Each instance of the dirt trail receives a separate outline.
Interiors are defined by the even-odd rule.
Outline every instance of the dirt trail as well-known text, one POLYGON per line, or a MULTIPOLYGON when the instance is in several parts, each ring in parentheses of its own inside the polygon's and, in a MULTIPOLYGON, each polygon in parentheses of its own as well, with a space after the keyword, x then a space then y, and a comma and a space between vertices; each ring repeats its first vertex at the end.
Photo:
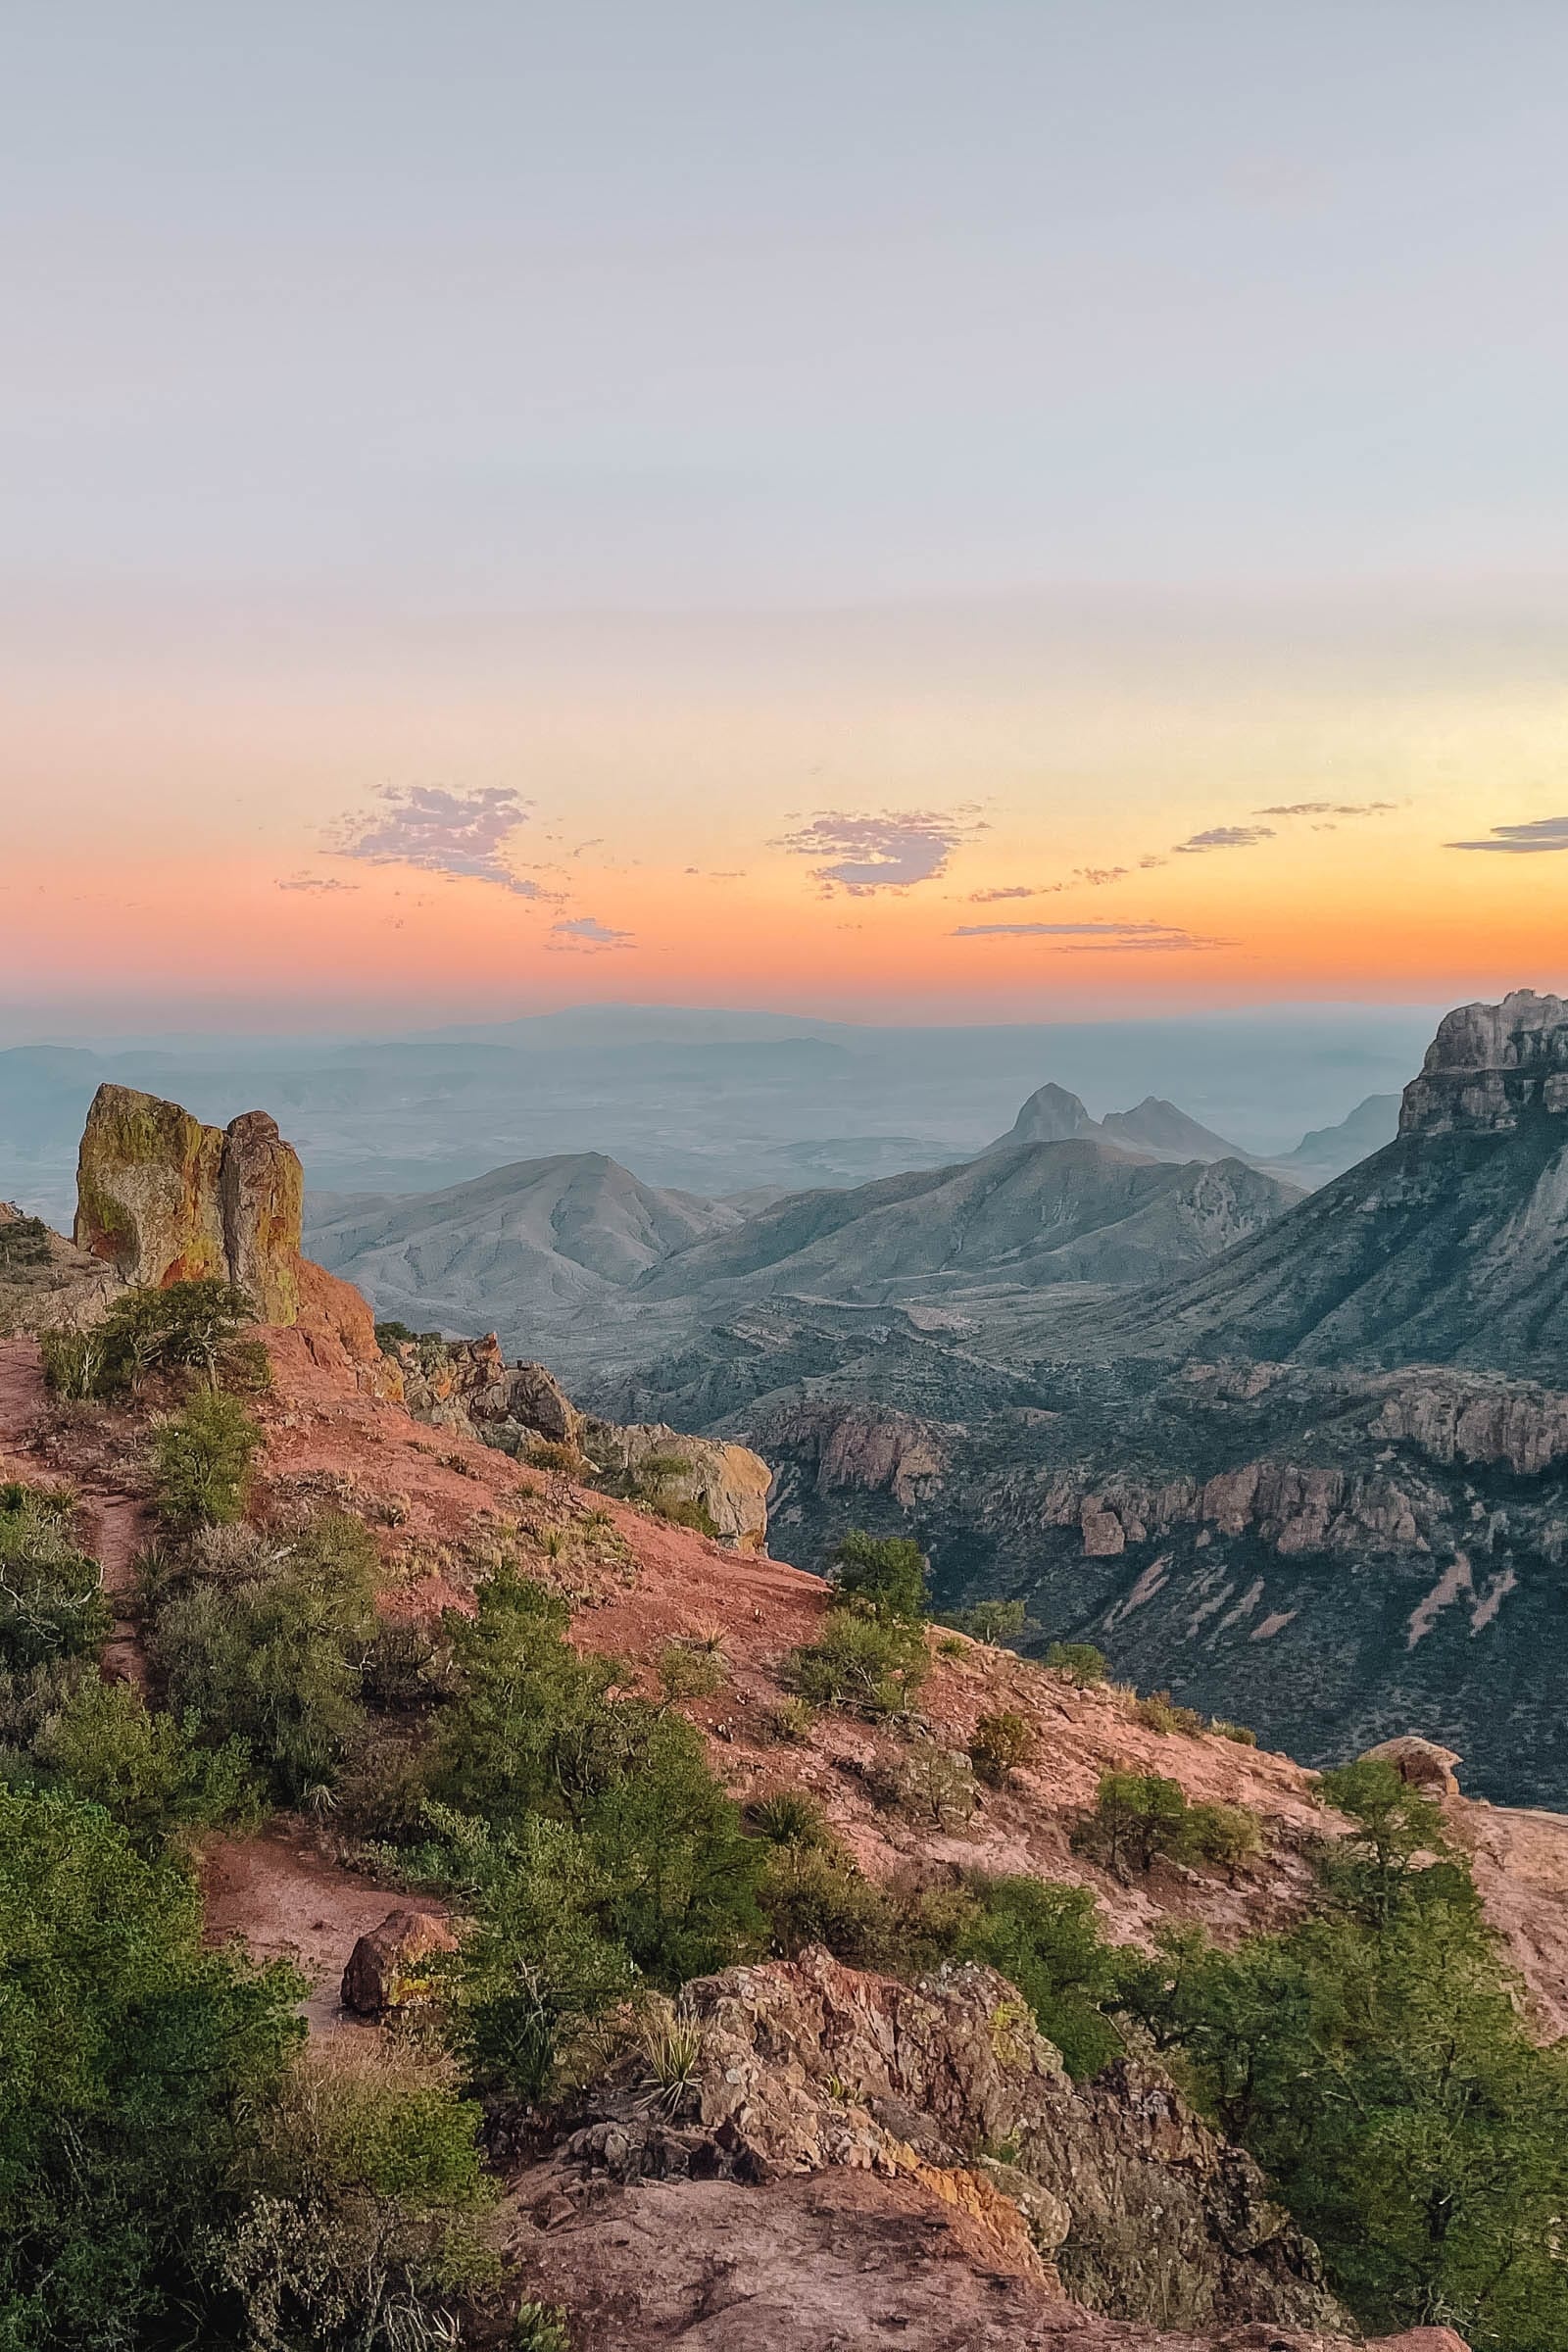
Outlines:
MULTIPOLYGON (((209 1942, 220 1943, 239 1936, 258 1958, 292 1957, 313 1982, 304 2011, 313 2033, 327 2031, 343 2021, 338 2004, 339 1978, 357 1939, 395 1907, 396 1896, 336 1867, 315 1847, 307 1831, 279 1821, 252 1839, 214 1838, 202 1863, 209 1942)), ((37 1344, 26 1340, 0 1340, 0 1463, 46 1480, 60 1475, 39 1442, 48 1403, 37 1344)), ((95 1483, 76 1479, 90 1548, 101 1564, 104 1592, 113 1607, 129 1609, 135 1556, 152 1533, 151 1515, 141 1498, 95 1483)), ((147 1662, 135 1619, 120 1614, 100 1658, 105 1678, 148 1685, 147 1662)))

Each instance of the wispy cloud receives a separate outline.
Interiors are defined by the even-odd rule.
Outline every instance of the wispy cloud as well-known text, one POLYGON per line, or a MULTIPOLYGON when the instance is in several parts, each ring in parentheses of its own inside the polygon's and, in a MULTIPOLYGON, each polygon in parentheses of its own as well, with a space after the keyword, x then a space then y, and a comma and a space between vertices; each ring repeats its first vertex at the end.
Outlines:
POLYGON ((953 812, 915 810, 860 815, 839 811, 820 812, 773 844, 796 855, 825 860, 812 868, 813 877, 826 888, 861 895, 888 888, 903 889, 941 876, 955 848, 983 828, 971 808, 953 812))
POLYGON ((1059 942, 1067 952, 1177 952, 1216 948, 1228 943, 1196 935, 1180 928, 1150 921, 1054 923, 1051 922, 996 923, 958 926, 952 935, 958 938, 1042 938, 1059 942))
POLYGON ((277 877, 275 887, 282 891, 317 894, 356 891, 360 885, 340 878, 301 873, 286 877, 277 877))
POLYGON ((1493 827, 1489 838, 1455 841, 1443 845, 1453 850, 1518 856, 1551 854, 1568 850, 1568 815, 1493 827))
POLYGON ((336 854, 374 864, 405 864, 454 877, 487 880, 522 898, 536 899, 546 895, 536 882, 517 876, 502 856, 503 845, 527 818, 527 807, 511 788, 482 788, 465 794, 434 786, 385 787, 378 791, 379 812, 363 818, 347 820, 336 854))
POLYGON ((1038 896, 1059 894, 1067 886, 1060 881, 1050 885, 1014 885, 976 890, 967 894, 970 904, 988 904, 1030 899, 1038 896))
POLYGON ((1259 825, 1221 825, 1200 832, 1173 846, 1173 855, 1202 854, 1218 850, 1245 849, 1275 837, 1273 828, 1259 825))
POLYGON ((629 948, 635 944, 635 934, 603 924, 593 916, 561 919, 553 924, 545 943, 548 949, 559 952, 598 953, 609 950, 629 948))
POLYGON ((1359 818, 1395 811, 1399 804, 1384 801, 1359 804, 1333 804, 1322 800, 1265 807, 1254 811, 1254 815, 1286 818, 1320 817, 1343 818, 1359 818))

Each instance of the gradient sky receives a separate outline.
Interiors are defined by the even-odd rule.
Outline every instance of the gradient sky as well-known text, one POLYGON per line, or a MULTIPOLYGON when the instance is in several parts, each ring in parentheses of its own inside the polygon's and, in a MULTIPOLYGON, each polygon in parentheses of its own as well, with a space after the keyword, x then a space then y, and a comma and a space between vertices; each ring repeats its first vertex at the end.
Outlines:
POLYGON ((596 996, 963 1020, 1331 999, 1429 1002, 1568 980, 1568 13, 1549 3, 1133 0, 725 0, 725 5, 275 5, 265 11, 61 3, 8 28, 0 112, 0 1009, 10 1032, 485 1017, 596 996))

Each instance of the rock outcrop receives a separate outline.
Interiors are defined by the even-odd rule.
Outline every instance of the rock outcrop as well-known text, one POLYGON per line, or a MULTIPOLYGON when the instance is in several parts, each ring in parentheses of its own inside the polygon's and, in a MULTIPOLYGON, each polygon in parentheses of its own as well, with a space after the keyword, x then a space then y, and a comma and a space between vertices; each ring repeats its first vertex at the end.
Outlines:
POLYGON ((1317 2252, 1271 2200, 1251 2159, 1215 2139, 1157 2069, 1129 2059, 1075 2086, 1012 1987, 990 1968, 947 1967, 914 1986, 849 1969, 818 1950, 797 1960, 736 1969, 686 1986, 675 2013, 698 2036, 690 2076, 674 2097, 651 2102, 633 2068, 590 2098, 588 2115, 560 2149, 550 2194, 570 2194, 572 2175, 608 2175, 615 2180, 727 2179, 759 2186, 828 2171, 910 2182, 964 2219, 1010 2272, 1113 2315, 1194 2329, 1255 2320, 1306 2328, 1348 2325, 1322 2281, 1317 2252))
POLYGON ((152 1287, 210 1277, 231 1281, 246 1291, 263 1322, 287 1325, 298 1316, 303 1176, 300 1161, 268 1113, 245 1112, 222 1130, 205 1125, 180 1106, 135 1090, 107 1084, 100 1087, 89 1110, 78 1156, 78 1203, 74 1236, 77 1248, 108 1263, 123 1283, 152 1287))
POLYGON ((1446 1014, 1425 1058, 1421 1074, 1405 1089, 1399 1123, 1399 1135, 1510 1132, 1532 1115, 1568 1116, 1568 1000, 1520 990, 1494 1005, 1476 1002, 1446 1014))
POLYGON ((579 1453, 612 1493, 693 1511, 718 1540, 740 1550, 765 1546, 771 1469, 758 1454, 737 1444, 682 1434, 663 1424, 620 1425, 580 1412, 544 1365, 507 1362, 495 1333, 473 1340, 446 1340, 434 1334, 388 1342, 387 1354, 401 1376, 401 1396, 414 1415, 527 1459, 541 1442, 579 1453))

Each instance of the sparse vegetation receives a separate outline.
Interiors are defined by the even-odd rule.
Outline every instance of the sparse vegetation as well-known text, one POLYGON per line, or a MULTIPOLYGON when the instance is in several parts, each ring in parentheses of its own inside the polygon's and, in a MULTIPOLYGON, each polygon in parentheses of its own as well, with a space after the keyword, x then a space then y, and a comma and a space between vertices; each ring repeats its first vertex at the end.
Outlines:
POLYGON ((1196 1710, 1175 1704, 1168 1690, 1139 1697, 1133 1708, 1134 1719, 1144 1727, 1162 1735, 1200 1736, 1205 1727, 1202 1716, 1196 1710))
POLYGON ((665 1644, 660 1655, 658 1672, 663 1695, 670 1702, 710 1695, 722 1688, 725 1677, 724 1662, 721 1655, 679 1640, 665 1644))
POLYGON ((1044 1663, 1048 1669, 1057 1673, 1075 1689, 1086 1690, 1103 1683, 1108 1675, 1107 1661, 1100 1650, 1088 1642, 1052 1642, 1046 1653, 1044 1663))
POLYGON ((875 1538, 861 1531, 851 1531, 836 1547, 830 1558, 829 1578, 842 1601, 885 1624, 920 1624, 926 1617, 928 1562, 916 1544, 906 1538, 875 1538))
POLYGON ((995 1645, 1015 1643, 1034 1631, 1028 1618, 1026 1603, 1021 1600, 987 1599, 964 1609, 940 1613, 936 1622, 973 1640, 995 1645))
POLYGON ((43 1348, 45 1380, 61 1396, 111 1397, 135 1389, 150 1372, 196 1371, 214 1388, 229 1370, 236 1385, 254 1387, 266 1380, 258 1361, 266 1357, 258 1343, 238 1343, 238 1334, 255 1319, 254 1306, 243 1291, 224 1281, 206 1278, 127 1292, 90 1332, 50 1334, 43 1348))
POLYGON ((844 1606, 830 1611, 818 1642, 792 1652, 783 1671, 808 1705, 840 1707, 874 1718, 902 1714, 926 1677, 929 1664, 921 1627, 900 1619, 863 1615, 844 1606))
POLYGON ((1014 1710, 1004 1709, 984 1713, 979 1718, 967 1751, 976 1774, 991 1788, 1004 1788, 1014 1771, 1028 1760, 1034 1743, 1027 1719, 1014 1710))
POLYGON ((95 1652, 111 1631, 112 1615, 102 1595, 100 1567, 76 1544, 71 1530, 71 1498, 58 1493, 10 1482, 0 1484, 0 1668, 15 1672, 95 1652))
POLYGON ((0 1278, 9 1273, 47 1264, 50 1258, 49 1230, 42 1220, 32 1216, 22 1215, 0 1219, 0 1278))
POLYGON ((172 1531, 188 1531, 198 1526, 231 1524, 242 1516, 248 1495, 253 1458, 261 1443, 262 1430, 234 1396, 218 1390, 200 1391, 158 1428, 154 1443, 159 1516, 172 1531))

